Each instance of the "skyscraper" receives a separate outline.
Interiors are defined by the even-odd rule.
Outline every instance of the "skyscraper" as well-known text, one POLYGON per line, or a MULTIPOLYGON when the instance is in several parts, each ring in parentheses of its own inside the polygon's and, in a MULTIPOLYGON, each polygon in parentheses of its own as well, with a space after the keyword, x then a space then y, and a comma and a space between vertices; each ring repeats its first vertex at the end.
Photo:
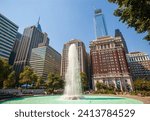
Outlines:
POLYGON ((64 44, 62 56, 61 63, 61 75, 63 79, 65 78, 65 74, 67 70, 68 62, 68 51, 71 44, 75 44, 78 50, 78 55, 80 66, 80 71, 86 73, 86 75, 88 70, 87 67, 88 67, 87 62, 87 55, 84 43, 82 41, 75 39, 74 39, 70 41, 65 44, 64 44))
POLYGON ((128 50, 126 42, 122 34, 119 29, 116 29, 115 32, 115 37, 121 37, 123 45, 124 45, 125 52, 128 53, 128 50))
POLYGON ((14 64, 14 62, 16 55, 17 50, 19 46, 22 35, 23 34, 17 33, 17 35, 14 43, 13 48, 10 55, 9 60, 9 64, 12 65, 14 64))
POLYGON ((32 49, 32 51, 30 61, 30 65, 32 69, 33 69, 35 73, 36 72, 38 76, 42 77, 43 80, 46 80, 49 73, 53 73, 58 74, 60 75, 61 61, 61 54, 59 53, 54 49, 48 45, 43 44, 39 44, 39 47, 35 48, 32 49))
POLYGON ((40 43, 47 42, 48 36, 47 38, 47 34, 42 32, 41 30, 41 26, 39 29, 40 24, 39 26, 39 20, 37 26, 33 26, 25 28, 21 39, 21 42, 17 51, 17 52, 14 64, 14 68, 17 74, 18 74, 23 70, 24 66, 29 65, 29 62, 31 54, 32 49, 38 47, 39 42, 40 43))
POLYGON ((131 77, 129 73, 128 66, 126 58, 125 51, 122 41, 121 37, 114 37, 106 36, 104 37, 98 38, 90 43, 90 52, 91 60, 92 72, 92 76, 93 86, 95 90, 97 82, 103 83, 109 86, 109 85, 113 84, 117 89, 124 91, 124 90, 127 91, 132 90, 132 81, 131 77))
POLYGON ((0 15, 0 57, 5 59, 8 60, 10 56, 10 54, 12 50, 14 43, 17 33, 18 30, 18 26, 10 20, 1 14, 0 15))
POLYGON ((96 9, 98 10, 95 10, 94 22, 95 26, 95 30, 96 38, 102 37, 103 36, 107 36, 108 34, 105 21, 104 16, 101 9, 96 9))

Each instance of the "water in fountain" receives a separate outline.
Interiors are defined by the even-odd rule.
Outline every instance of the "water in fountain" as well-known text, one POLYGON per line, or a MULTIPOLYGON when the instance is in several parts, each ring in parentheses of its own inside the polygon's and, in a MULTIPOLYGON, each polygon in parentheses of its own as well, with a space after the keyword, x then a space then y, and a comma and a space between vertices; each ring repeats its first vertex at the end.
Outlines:
POLYGON ((66 84, 65 85, 65 89, 63 98, 66 99, 74 100, 76 99, 80 99, 81 97, 82 92, 81 87, 80 69, 80 67, 78 59, 78 52, 75 44, 71 44, 69 48, 68 55, 68 64, 67 71, 65 76, 65 80, 66 84))

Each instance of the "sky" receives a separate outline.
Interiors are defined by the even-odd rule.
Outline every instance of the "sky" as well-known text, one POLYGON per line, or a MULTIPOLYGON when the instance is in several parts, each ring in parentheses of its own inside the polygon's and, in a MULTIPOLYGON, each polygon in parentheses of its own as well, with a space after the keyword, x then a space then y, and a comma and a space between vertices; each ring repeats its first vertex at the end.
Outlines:
POLYGON ((50 46, 51 46, 59 52, 62 53, 63 46, 64 44, 72 39, 78 39, 84 42, 85 43, 87 52, 89 52, 90 51, 89 46, 90 41, 94 40, 96 37, 95 38, 94 27, 94 10, 99 8, 102 9, 105 19, 108 32, 109 36, 114 36, 115 30, 116 29, 120 29, 126 41, 128 48, 129 52, 139 51, 148 53, 150 56, 150 47, 149 43, 145 40, 141 39, 143 38, 145 34, 137 34, 137 32, 133 29, 135 28, 128 28, 128 26, 121 22, 119 22, 119 18, 114 16, 113 12, 117 7, 117 5, 108 2, 108 0, 0 0, 0 13, 2 14, 15 23, 19 26, 19 33, 23 33, 24 28, 34 25, 36 25, 38 21, 39 16, 40 18, 40 22, 42 29, 42 31, 47 33, 50 39, 50 46))

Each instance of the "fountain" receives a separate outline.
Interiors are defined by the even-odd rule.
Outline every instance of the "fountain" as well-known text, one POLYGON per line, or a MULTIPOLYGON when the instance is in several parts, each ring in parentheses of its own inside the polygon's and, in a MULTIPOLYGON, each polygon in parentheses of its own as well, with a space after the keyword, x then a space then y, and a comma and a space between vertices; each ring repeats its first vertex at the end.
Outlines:
POLYGON ((84 98, 82 98, 81 80, 80 75, 80 68, 78 58, 78 53, 75 44, 71 44, 69 48, 68 59, 68 64, 67 71, 65 77, 65 82, 66 80, 64 95, 57 95, 41 96, 37 96, 25 97, 15 98, 8 100, 4 101, 0 101, 0 104, 140 104, 144 102, 129 98, 112 96, 108 96, 90 95, 84 95, 84 98))
POLYGON ((65 85, 65 89, 63 97, 65 99, 73 100, 80 99, 81 97, 82 92, 81 85, 80 71, 80 67, 78 59, 78 52, 75 44, 71 44, 69 48, 68 55, 68 64, 67 71, 65 76, 65 80, 66 84, 65 85))

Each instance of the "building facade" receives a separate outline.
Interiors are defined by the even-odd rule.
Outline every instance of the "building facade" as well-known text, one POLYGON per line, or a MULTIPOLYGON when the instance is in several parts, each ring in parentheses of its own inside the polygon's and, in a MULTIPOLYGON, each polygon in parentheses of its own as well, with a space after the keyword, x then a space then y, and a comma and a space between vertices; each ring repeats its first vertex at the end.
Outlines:
POLYGON ((19 46, 21 40, 22 34, 18 33, 17 33, 15 41, 10 55, 9 60, 9 64, 12 65, 14 64, 14 61, 16 56, 17 50, 19 46))
POLYGON ((18 75, 22 70, 23 72, 23 68, 28 65, 29 65, 29 62, 31 54, 33 48, 37 48, 39 44, 40 43, 47 42, 48 38, 49 39, 46 33, 44 33, 41 31, 41 27, 38 26, 40 26, 39 21, 37 26, 33 26, 25 28, 22 36, 21 41, 19 45, 19 47, 16 54, 14 65, 13 67, 17 74, 18 75))
POLYGON ((30 65, 31 67, 38 76, 42 77, 43 80, 47 80, 47 77, 49 73, 54 73, 60 75, 61 59, 61 54, 59 53, 51 47, 49 45, 45 45, 39 44, 39 47, 35 48, 32 49, 32 51, 30 61, 30 65))
POLYGON ((65 74, 67 70, 68 62, 68 51, 71 44, 75 44, 78 50, 78 55, 80 66, 80 72, 83 72, 87 74, 88 72, 87 66, 88 68, 87 61, 87 55, 84 43, 82 41, 75 39, 74 39, 70 41, 65 44, 64 44, 62 56, 61 63, 61 75, 64 80, 65 78, 65 74))
POLYGON ((119 29, 116 29, 115 32, 115 37, 121 37, 124 48, 126 55, 128 52, 128 50, 126 42, 123 36, 123 35, 119 29))
POLYGON ((150 79, 150 59, 148 54, 141 52, 131 52, 125 56, 127 56, 128 63, 130 68, 131 75, 132 73, 133 80, 136 80, 138 78, 146 78, 150 79))
POLYGON ((13 47, 17 33, 18 29, 18 26, 10 20, 4 16, 0 13, 0 57, 7 60, 8 61, 13 47))
POLYGON ((128 91, 132 90, 132 80, 130 75, 129 74, 128 66, 126 58, 124 46, 122 41, 121 37, 114 37, 107 36, 99 38, 98 38, 90 43, 90 50, 91 62, 91 66, 93 87, 96 91, 96 86, 97 82, 103 83, 107 85, 108 86, 112 84, 113 85, 118 89, 124 91, 128 91))
POLYGON ((95 26, 95 30, 96 38, 104 36, 107 36, 108 34, 105 21, 104 16, 101 9, 96 9, 98 10, 95 10, 94 22, 95 26))

